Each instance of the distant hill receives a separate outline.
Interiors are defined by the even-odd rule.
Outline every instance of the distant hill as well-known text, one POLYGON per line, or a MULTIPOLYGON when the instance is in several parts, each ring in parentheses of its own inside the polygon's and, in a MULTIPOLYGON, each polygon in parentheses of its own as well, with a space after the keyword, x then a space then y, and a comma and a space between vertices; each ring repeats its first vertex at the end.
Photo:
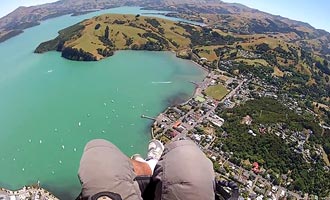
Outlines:
MULTIPOLYGON (((127 49, 140 50, 147 50, 160 51, 164 50, 171 51, 177 51, 189 48, 192 44, 188 36, 190 34, 179 24, 172 21, 158 18, 135 15, 106 14, 89 19, 60 31, 59 36, 52 40, 40 44, 35 51, 37 53, 41 53, 53 50, 61 51, 63 57, 73 60, 86 61, 95 61, 113 55, 114 50, 123 50, 127 49)), ((198 33, 201 31, 202 27, 194 27, 198 33)))
POLYGON ((315 29, 308 24, 269 14, 238 4, 226 3, 214 0, 184 0, 180 1, 168 0, 99 0, 95 1, 83 0, 59 0, 61 1, 38 6, 24 7, 20 7, 6 16, 0 19, 0 42, 5 40, 20 33, 26 28, 37 25, 43 20, 53 17, 69 14, 78 14, 100 9, 104 9, 121 6, 140 6, 146 9, 168 10, 178 12, 182 15, 196 16, 210 25, 218 26, 222 29, 238 33, 246 34, 275 32, 287 34, 285 40, 302 40, 301 44, 311 48, 329 56, 330 56, 330 34, 325 31, 315 29), (292 33, 289 37, 287 33, 292 33))
MULTIPOLYGON (((195 27, 183 24, 179 25, 185 31, 180 35, 190 42, 188 50, 198 56, 208 59, 207 65, 212 69, 220 67, 219 61, 233 60, 238 66, 244 67, 235 69, 235 72, 243 73, 252 73, 268 77, 272 83, 289 92, 296 95, 302 95, 308 99, 308 105, 314 105, 310 102, 318 102, 330 106, 330 33, 314 28, 309 24, 270 14, 238 4, 226 3, 215 0, 182 0, 178 1, 170 0, 99 0, 95 1, 83 0, 61 0, 57 2, 29 7, 21 7, 8 15, 0 19, 0 42, 21 33, 25 28, 37 25, 43 20, 66 14, 72 14, 77 15, 97 10, 121 6, 140 6, 145 9, 164 10, 171 11, 166 15, 205 23, 207 27, 195 27)), ((80 60, 97 60, 112 55, 114 50, 122 48, 117 41, 107 44, 108 48, 99 47, 89 52, 88 48, 68 48, 61 54, 68 58, 80 60), (73 54, 77 55, 75 57, 67 56, 73 54)), ((134 44, 143 38, 149 40, 148 45, 139 49, 179 50, 185 46, 173 47, 176 42, 175 37, 172 44, 169 37, 155 29, 150 31, 160 37, 156 38, 144 35, 133 37, 134 44), (171 43, 169 47, 164 48, 164 41, 171 43), (151 41, 162 45, 149 45, 151 41)), ((69 42, 63 43, 71 34, 63 34, 64 29, 59 37, 46 45, 41 45, 35 52, 42 52, 53 49, 63 51, 61 44, 65 47, 69 42), (59 38, 62 42, 58 46, 59 38)), ((326 122, 330 125, 329 111, 321 109, 314 108, 326 122)), ((116 30, 120 33, 113 38, 121 37, 126 30, 116 30)), ((84 32, 75 26, 74 30, 66 33, 84 32)), ((137 45, 124 47, 128 49, 136 49, 137 45)), ((102 41, 103 45, 108 41, 102 41)), ((92 45, 93 49, 98 45, 92 45)), ((106 26, 102 26, 103 31, 106 26)), ((128 43, 133 42, 128 39, 128 43)))
MULTIPOLYGON (((312 53, 312 57, 321 62, 324 60, 330 60, 330 33, 323 30, 316 29, 306 23, 296 21, 262 12, 239 4, 227 3, 215 0, 182 0, 178 1, 170 0, 99 0, 95 1, 83 0, 59 0, 61 1, 38 6, 24 7, 20 7, 13 12, 0 19, 0 42, 4 41, 23 32, 24 29, 33 26, 38 25, 41 21, 49 18, 67 14, 72 14, 77 15, 97 10, 121 6, 140 6, 146 9, 167 10, 172 12, 166 15, 202 22, 208 25, 208 28, 217 29, 224 34, 233 35, 237 37, 242 37, 248 40, 243 47, 260 45, 262 43, 266 43, 274 49, 278 45, 282 45, 284 49, 288 50, 288 45, 297 49, 297 54, 301 50, 312 53)), ((308 74, 312 70, 300 63, 300 68, 308 74)), ((318 68, 323 72, 328 72, 327 67, 322 66, 318 68)), ((309 67, 313 65, 313 61, 307 57, 309 67)), ((215 58, 215 53, 211 57, 215 58)), ((290 61, 285 63, 289 65, 290 61)), ((211 47, 207 49, 213 50, 211 47)))

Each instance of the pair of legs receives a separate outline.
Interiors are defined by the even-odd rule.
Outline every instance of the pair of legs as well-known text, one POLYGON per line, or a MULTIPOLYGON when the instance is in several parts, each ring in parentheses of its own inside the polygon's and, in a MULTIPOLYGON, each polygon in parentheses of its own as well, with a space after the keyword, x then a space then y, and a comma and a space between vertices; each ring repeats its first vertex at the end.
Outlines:
POLYGON ((128 200, 140 200, 144 199, 167 200, 201 200, 214 200, 214 175, 213 166, 211 162, 197 146, 191 140, 179 140, 166 145, 163 153, 152 171, 152 166, 146 162, 133 160, 124 155, 115 145, 105 140, 93 140, 86 145, 80 164, 78 175, 82 184, 82 191, 81 195, 82 199, 96 199, 100 196, 115 200, 119 199, 128 200), (142 179, 147 178, 148 182, 138 181, 142 179))

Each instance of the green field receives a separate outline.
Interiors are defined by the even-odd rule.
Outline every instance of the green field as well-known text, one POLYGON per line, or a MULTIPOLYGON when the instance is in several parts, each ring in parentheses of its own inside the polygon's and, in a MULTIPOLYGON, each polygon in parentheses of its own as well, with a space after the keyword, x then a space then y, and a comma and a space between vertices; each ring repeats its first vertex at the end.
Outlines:
POLYGON ((219 84, 220 85, 209 86, 206 90, 206 95, 211 97, 217 100, 221 100, 221 99, 226 96, 225 95, 229 92, 223 85, 219 84))

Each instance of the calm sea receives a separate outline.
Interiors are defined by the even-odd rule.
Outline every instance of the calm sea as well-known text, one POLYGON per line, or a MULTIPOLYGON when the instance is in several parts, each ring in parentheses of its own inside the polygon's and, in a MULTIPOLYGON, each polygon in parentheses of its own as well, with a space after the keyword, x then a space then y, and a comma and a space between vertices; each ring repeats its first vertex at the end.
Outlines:
POLYGON ((171 52, 118 51, 113 57, 97 62, 76 62, 63 59, 58 52, 51 52, 43 54, 33 54, 34 50, 39 43, 54 38, 59 30, 79 22, 84 19, 104 13, 119 13, 136 14, 156 11, 147 11, 134 7, 122 7, 74 17, 64 16, 45 21, 39 26, 28 29, 22 34, 5 42, 0 44, 0 187, 6 187, 10 189, 17 189, 26 184, 36 183, 39 179, 41 185, 63 199, 71 199, 79 193, 80 186, 77 176, 77 171, 84 146, 90 139, 101 138, 110 140, 129 156, 135 153, 145 154, 147 144, 150 138, 150 121, 139 118, 142 114, 155 116, 162 111, 172 102, 178 99, 188 98, 192 95, 194 87, 189 81, 201 81, 206 73, 189 61, 178 59, 171 52))

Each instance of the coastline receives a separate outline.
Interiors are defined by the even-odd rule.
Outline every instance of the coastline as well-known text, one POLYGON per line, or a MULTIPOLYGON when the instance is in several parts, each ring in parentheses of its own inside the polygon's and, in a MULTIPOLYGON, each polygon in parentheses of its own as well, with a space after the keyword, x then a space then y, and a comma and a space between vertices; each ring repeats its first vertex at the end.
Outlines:
POLYGON ((55 195, 45 189, 40 187, 38 182, 38 184, 36 185, 31 185, 25 186, 19 189, 15 190, 11 190, 3 188, 0 187, 0 192, 1 192, 5 193, 1 195, 5 195, 9 198, 7 199, 11 199, 14 197, 15 200, 16 198, 17 197, 24 196, 30 199, 30 198, 35 197, 36 200, 38 196, 43 198, 41 199, 58 200, 60 199, 55 196, 55 195))
MULTIPOLYGON (((184 59, 185 60, 189 60, 192 64, 201 69, 205 72, 205 76, 202 81, 202 82, 206 79, 209 74, 210 73, 208 69, 204 67, 192 59, 184 59)), ((193 92, 189 98, 185 101, 179 104, 173 105, 176 106, 182 104, 184 104, 188 102, 194 98, 197 95, 198 91, 197 91, 199 87, 195 85, 194 91, 193 92)), ((151 139, 155 139, 154 133, 154 129, 153 127, 157 122, 157 120, 155 120, 152 124, 150 128, 150 131, 151 139)), ((156 119, 158 118, 169 109, 172 107, 170 106, 167 107, 155 117, 156 119)), ((177 53, 174 51, 168 51, 175 54, 177 53)), ((181 59, 183 59, 177 56, 176 57, 176 58, 181 59)))
MULTIPOLYGON (((209 75, 210 71, 206 68, 191 58, 191 59, 188 60, 197 67, 203 70, 205 74, 205 76, 201 82, 203 82, 205 78, 209 75)), ((186 102, 190 100, 195 96, 197 95, 197 90, 198 88, 195 84, 195 88, 193 93, 192 94, 192 95, 186 102)))

